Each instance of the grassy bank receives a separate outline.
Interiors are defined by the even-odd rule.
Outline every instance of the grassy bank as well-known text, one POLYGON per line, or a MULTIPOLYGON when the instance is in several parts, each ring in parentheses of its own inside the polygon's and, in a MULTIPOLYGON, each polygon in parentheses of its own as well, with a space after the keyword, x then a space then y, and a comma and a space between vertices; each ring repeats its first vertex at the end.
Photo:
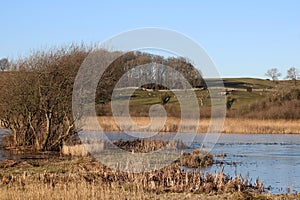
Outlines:
POLYGON ((183 172, 173 165, 157 171, 134 174, 111 170, 104 165, 89 157, 79 158, 56 157, 56 158, 36 160, 16 161, 9 160, 0 162, 0 199, 103 199, 296 199, 300 197, 295 195, 281 195, 259 194, 261 184, 250 186, 248 180, 237 177, 233 178, 228 177, 222 172, 214 174, 208 174, 204 175, 199 172, 183 172))
MULTIPOLYGON (((295 120, 273 119, 268 120, 248 119, 226 118, 222 132, 225 133, 230 133, 253 134, 300 134, 300 120, 295 120)), ((120 129, 113 117, 98 117, 99 124, 100 124, 104 131, 119 131, 120 129)), ((179 126, 180 122, 180 118, 168 117, 163 128, 160 130, 163 132, 167 132, 178 131, 179 126)), ((200 126, 198 130, 199 133, 203 133, 207 132, 210 124, 210 119, 205 118, 203 119, 201 118, 199 122, 200 126)), ((144 117, 132 117, 132 119, 137 125, 142 126, 147 126, 150 122, 150 118, 144 117)), ((193 127, 197 122, 191 120, 184 126, 189 126, 193 127)), ((126 127, 130 130, 134 131, 136 129, 133 127, 126 127)))

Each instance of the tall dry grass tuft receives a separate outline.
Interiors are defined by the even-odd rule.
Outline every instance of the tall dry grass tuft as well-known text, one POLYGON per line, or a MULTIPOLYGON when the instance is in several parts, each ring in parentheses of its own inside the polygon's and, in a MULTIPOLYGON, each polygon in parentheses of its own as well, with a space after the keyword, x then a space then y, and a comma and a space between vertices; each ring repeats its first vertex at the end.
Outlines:
POLYGON ((63 155, 74 156, 81 156, 83 157, 88 155, 89 154, 84 145, 80 144, 73 145, 69 145, 63 144, 61 151, 61 152, 63 155))

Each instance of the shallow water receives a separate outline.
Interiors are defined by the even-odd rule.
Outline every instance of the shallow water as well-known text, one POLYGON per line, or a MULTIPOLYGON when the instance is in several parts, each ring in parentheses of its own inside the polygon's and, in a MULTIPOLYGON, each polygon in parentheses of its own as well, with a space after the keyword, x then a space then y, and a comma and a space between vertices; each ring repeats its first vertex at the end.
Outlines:
MULTIPOLYGON (((198 134, 191 146, 192 148, 205 147, 213 145, 212 153, 213 155, 222 154, 226 154, 225 158, 215 157, 216 160, 224 163, 224 172, 232 176, 241 174, 244 177, 248 176, 248 180, 254 183, 257 178, 264 183, 265 187, 271 186, 270 192, 275 193, 279 193, 300 192, 300 135, 290 135, 278 134, 274 135, 266 134, 215 134, 216 137, 220 136, 215 144, 204 143, 205 134, 198 134)), ((129 139, 134 139, 134 137, 126 135, 123 133, 106 133, 110 140, 129 139)), ((168 140, 174 137, 175 133, 161 133, 161 134, 151 138, 156 139, 168 140)), ((217 163, 210 167, 204 170, 212 173, 216 170, 221 171, 223 165, 217 163)), ((141 137, 138 132, 134 135, 141 137)), ((191 149, 186 150, 191 152, 191 149)))
MULTIPOLYGON (((222 166, 219 162, 223 163, 225 173, 234 176, 240 174, 244 177, 248 176, 252 183, 259 177, 259 180, 264 183, 265 187, 271 186, 270 192, 277 193, 300 192, 300 135, 286 135, 280 134, 276 135, 258 134, 222 134, 212 150, 212 155, 222 154, 226 154, 225 158, 215 157, 218 162, 203 171, 213 172, 216 170, 221 171, 222 166)), ((110 140, 129 139, 135 139, 134 137, 119 133, 114 132, 112 133, 106 133, 110 140)), ((192 148, 207 146, 210 144, 203 144, 203 140, 206 134, 201 134, 197 136, 192 144, 192 148)), ((173 138, 174 133, 163 133, 163 134, 156 136, 155 139, 169 140, 173 138)), ((9 157, 9 154, 4 154, 0 146, 0 160, 2 160, 9 157)), ((4 130, 0 130, 0 141, 6 132, 4 130)))
MULTIPOLYGON (((224 163, 224 172, 232 176, 240 174, 244 177, 249 176, 249 181, 251 178, 253 183, 259 176, 259 180, 264 183, 265 187, 271 186, 271 193, 277 193, 300 192, 300 135, 269 135, 261 134, 263 135, 245 134, 222 134, 212 151, 213 155, 226 153, 226 158, 216 158, 224 163)), ((215 164, 206 170, 213 173, 216 169, 220 171, 222 167, 220 164, 215 164)), ((201 145, 201 142, 194 144, 195 147, 201 145)))

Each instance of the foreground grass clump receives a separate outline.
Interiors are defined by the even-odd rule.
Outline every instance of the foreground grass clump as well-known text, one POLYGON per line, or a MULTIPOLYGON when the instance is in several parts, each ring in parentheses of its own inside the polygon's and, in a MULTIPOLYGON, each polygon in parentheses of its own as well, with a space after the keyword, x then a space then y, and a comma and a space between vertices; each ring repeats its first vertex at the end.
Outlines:
POLYGON ((167 192, 158 193, 156 192, 150 192, 144 191, 136 187, 130 189, 123 187, 114 188, 97 184, 90 184, 79 182, 81 183, 71 183, 67 185, 61 185, 55 188, 50 187, 45 185, 30 184, 25 186, 14 186, 9 188, 5 187, 0 188, 0 200, 23 199, 70 199, 74 200, 95 199, 105 199, 103 200, 117 199, 121 200, 126 199, 160 199, 164 200, 175 199, 198 200, 201 199, 210 200, 229 199, 233 200, 237 199, 241 200, 246 199, 259 199, 263 200, 271 199, 280 200, 295 199, 299 198, 299 195, 287 195, 255 194, 250 193, 246 192, 240 192, 217 194, 198 194, 186 192, 181 193, 167 192))
POLYGON ((150 192, 139 189, 138 187, 129 189, 125 187, 113 187, 105 186, 97 184, 90 184, 83 182, 78 183, 71 183, 67 185, 61 185, 57 187, 53 188, 46 185, 31 184, 24 186, 2 187, 0 189, 0 200, 23 199, 70 199, 74 200, 95 199, 120 199, 118 200, 127 199, 160 199, 164 200, 175 199, 198 200, 201 199, 210 200, 229 199, 233 200, 238 199, 238 200, 249 199, 265 200, 269 199, 278 200, 299 199, 300 196, 292 194, 288 195, 257 194, 245 192, 238 192, 218 194, 211 193, 211 194, 204 193, 202 194, 198 194, 187 192, 178 193, 172 192, 150 192))
MULTIPOLYGON (((132 189, 137 187, 145 191, 166 192, 178 192, 207 193, 214 192, 221 193, 225 192, 246 191, 250 186, 248 182, 239 177, 232 178, 227 176, 223 173, 207 174, 203 175, 201 172, 189 171, 182 171, 180 167, 174 164, 164 168, 152 172, 134 173, 128 173, 107 168, 106 166, 89 157, 85 158, 75 159, 68 160, 64 159, 51 160, 47 162, 34 160, 22 161, 5 161, 1 162, 0 179, 0 187, 7 187, 24 186, 32 184, 39 184, 54 188, 59 187, 64 184, 78 183, 101 184, 102 186, 132 189)), ((259 184, 252 188, 258 191, 262 190, 263 185, 259 184)))
MULTIPOLYGON (((238 177, 233 178, 226 176, 223 172, 203 175, 200 171, 189 171, 183 172, 178 165, 172 165, 162 169, 151 172, 147 172, 135 174, 113 170, 108 168, 91 157, 79 158, 57 158, 48 159, 20 161, 7 160, 0 163, 0 199, 171 199, 256 199, 269 199, 270 195, 264 194, 259 194, 263 189, 263 184, 259 183, 252 185, 245 179, 238 177)), ((271 195, 272 199, 295 199, 300 196, 290 195, 280 195, 282 196, 271 195)))
POLYGON ((115 145, 124 150, 134 152, 132 153, 137 152, 145 153, 162 149, 164 147, 168 146, 168 147, 172 146, 172 143, 170 141, 154 140, 142 140, 138 139, 136 140, 131 141, 119 140, 114 142, 114 146, 115 145))
POLYGON ((196 149, 190 153, 183 153, 181 157, 175 162, 179 163, 181 166, 185 166, 190 168, 194 168, 211 166, 213 162, 213 159, 212 154, 200 149, 196 149))

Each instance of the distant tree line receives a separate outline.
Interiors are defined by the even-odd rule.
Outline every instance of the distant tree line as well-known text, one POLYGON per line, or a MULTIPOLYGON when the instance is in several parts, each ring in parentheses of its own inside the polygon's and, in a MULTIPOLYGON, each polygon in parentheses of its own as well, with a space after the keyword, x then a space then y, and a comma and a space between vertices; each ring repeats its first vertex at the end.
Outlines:
POLYGON ((129 52, 124 54, 117 59, 107 68, 98 84, 96 102, 104 103, 110 101, 112 92, 118 80, 123 76, 122 82, 118 87, 128 87, 139 86, 148 89, 158 90, 163 89, 180 89, 185 88, 179 77, 181 74, 193 88, 202 87, 206 87, 205 82, 199 70, 197 70, 186 58, 177 58, 171 57, 167 58, 157 55, 136 51, 137 52, 129 52), (167 66, 174 69, 174 71, 167 70, 167 66), (152 82, 147 84, 143 84, 141 83, 152 82))

